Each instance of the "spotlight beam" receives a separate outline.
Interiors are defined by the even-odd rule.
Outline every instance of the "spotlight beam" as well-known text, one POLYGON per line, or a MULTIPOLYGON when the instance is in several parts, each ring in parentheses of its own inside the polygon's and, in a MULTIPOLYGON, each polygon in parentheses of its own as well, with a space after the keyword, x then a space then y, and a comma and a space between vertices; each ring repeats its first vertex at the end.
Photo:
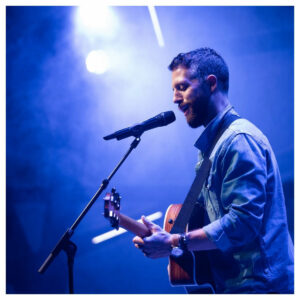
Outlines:
POLYGON ((164 47, 164 41, 162 33, 159 22, 156 12, 155 7, 153 6, 148 6, 148 8, 152 22, 157 39, 158 43, 160 47, 164 47))

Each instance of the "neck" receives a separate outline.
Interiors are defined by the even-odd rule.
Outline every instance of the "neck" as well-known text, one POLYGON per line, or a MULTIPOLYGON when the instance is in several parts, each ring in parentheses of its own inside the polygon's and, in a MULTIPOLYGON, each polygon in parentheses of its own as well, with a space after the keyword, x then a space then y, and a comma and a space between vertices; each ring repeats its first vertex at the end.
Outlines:
POLYGON ((222 112, 229 104, 229 101, 227 95, 224 94, 218 91, 219 92, 214 93, 211 95, 209 103, 208 102, 207 116, 205 119, 204 123, 204 127, 206 127, 212 119, 216 117, 218 113, 222 112))

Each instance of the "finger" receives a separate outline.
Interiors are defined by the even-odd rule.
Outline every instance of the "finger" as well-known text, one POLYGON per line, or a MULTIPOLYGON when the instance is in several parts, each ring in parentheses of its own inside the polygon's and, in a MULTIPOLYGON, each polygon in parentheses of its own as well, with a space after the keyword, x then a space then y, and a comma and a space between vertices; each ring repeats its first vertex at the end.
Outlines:
POLYGON ((161 229, 160 227, 151 221, 149 220, 144 216, 141 217, 143 223, 149 228, 152 233, 155 232, 160 231, 161 229))
POLYGON ((132 241, 134 241, 132 242, 136 244, 143 245, 144 244, 144 240, 141 238, 137 236, 135 236, 132 241))
POLYGON ((145 257, 150 258, 155 258, 155 255, 154 257, 152 253, 151 255, 151 253, 144 250, 142 251, 145 257))
POLYGON ((149 220, 143 215, 141 218, 144 224, 148 227, 153 227, 155 224, 149 220))
POLYGON ((143 245, 135 244, 133 245, 138 249, 143 249, 143 245))

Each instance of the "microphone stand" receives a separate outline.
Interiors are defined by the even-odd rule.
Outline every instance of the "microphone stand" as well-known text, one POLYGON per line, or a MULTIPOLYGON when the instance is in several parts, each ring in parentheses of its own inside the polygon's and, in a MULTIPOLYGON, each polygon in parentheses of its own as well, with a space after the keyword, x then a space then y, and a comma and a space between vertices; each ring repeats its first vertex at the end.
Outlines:
POLYGON ((57 244, 51 252, 38 270, 39 273, 43 274, 55 258, 60 252, 62 250, 64 250, 67 256, 68 260, 69 288, 69 293, 72 294, 74 293, 73 277, 73 271, 74 259, 77 247, 70 239, 74 232, 77 227, 88 211, 103 191, 108 185, 111 179, 115 174, 126 159, 128 157, 132 150, 136 148, 140 141, 140 137, 143 132, 141 132, 135 138, 131 144, 129 149, 124 156, 120 161, 115 168, 107 178, 103 180, 101 186, 73 224, 70 228, 69 227, 62 236, 57 244))

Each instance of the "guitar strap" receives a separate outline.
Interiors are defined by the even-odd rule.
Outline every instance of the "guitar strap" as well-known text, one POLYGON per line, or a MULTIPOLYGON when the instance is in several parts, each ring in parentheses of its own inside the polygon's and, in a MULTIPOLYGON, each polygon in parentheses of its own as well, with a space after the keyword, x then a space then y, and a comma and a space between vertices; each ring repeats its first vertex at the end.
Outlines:
POLYGON ((240 116, 230 113, 230 109, 223 117, 221 121, 216 135, 212 143, 204 154, 204 158, 199 170, 198 171, 184 202, 171 230, 170 233, 183 233, 186 231, 186 227, 189 222, 192 213, 197 200, 203 187, 205 181, 209 173, 212 164, 209 158, 215 146, 219 139, 232 122, 240 118, 240 116))

